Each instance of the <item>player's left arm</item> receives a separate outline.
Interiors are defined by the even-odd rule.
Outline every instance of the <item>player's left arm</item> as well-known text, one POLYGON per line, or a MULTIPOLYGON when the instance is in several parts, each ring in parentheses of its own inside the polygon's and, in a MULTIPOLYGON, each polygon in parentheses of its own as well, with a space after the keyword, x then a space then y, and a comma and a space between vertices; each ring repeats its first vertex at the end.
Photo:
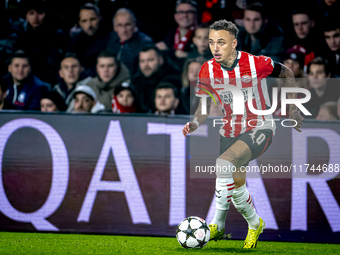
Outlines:
MULTIPOLYGON (((272 76, 276 77, 275 76, 279 78, 284 78, 283 88, 284 87, 297 87, 295 80, 295 77, 293 71, 289 69, 289 68, 282 64, 275 61, 273 73, 275 74, 272 76)), ((304 119, 300 114, 296 105, 294 104, 290 104, 289 107, 289 118, 295 120, 297 124, 294 128, 301 133, 301 129, 300 129, 304 119)), ((288 100, 289 99, 296 99, 297 97, 297 93, 293 92, 289 93, 287 93, 288 100)))

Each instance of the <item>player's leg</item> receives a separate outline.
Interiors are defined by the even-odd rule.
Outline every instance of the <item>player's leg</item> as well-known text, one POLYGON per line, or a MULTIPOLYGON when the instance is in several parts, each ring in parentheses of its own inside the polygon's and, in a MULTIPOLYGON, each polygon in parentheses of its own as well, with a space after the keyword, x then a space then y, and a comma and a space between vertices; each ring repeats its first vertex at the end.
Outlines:
MULTIPOLYGON (((232 201, 236 209, 240 212, 247 222, 249 227, 247 236, 244 244, 244 248, 255 248, 257 244, 258 237, 263 231, 265 227, 265 223, 258 215, 253 205, 252 198, 247 189, 245 184, 246 172, 235 172, 234 175, 235 185, 235 189, 233 194, 232 201)), ((251 160, 256 158, 266 151, 271 143, 272 133, 270 130, 254 130, 247 134, 243 134, 239 139, 246 143, 251 151, 251 160)))
POLYGON ((225 224, 226 218, 229 208, 233 194, 235 183, 234 185, 233 173, 236 169, 236 168, 250 160, 251 153, 247 145, 242 141, 236 141, 223 153, 220 156, 216 161, 216 182, 215 187, 216 209, 214 217, 212 221, 209 225, 211 232, 211 236, 210 240, 218 240, 222 238, 225 231, 225 224))

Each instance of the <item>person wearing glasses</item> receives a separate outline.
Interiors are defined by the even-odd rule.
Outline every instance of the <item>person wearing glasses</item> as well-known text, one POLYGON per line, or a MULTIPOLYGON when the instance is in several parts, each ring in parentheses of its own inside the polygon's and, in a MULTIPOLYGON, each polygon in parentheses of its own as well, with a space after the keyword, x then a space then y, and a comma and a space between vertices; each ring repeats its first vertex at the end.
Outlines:
POLYGON ((176 7, 174 17, 177 26, 168 33, 162 41, 157 43, 156 45, 159 49, 164 51, 168 51, 171 57, 175 57, 179 59, 185 59, 188 55, 188 53, 191 49, 192 39, 198 22, 197 7, 197 3, 192 0, 180 0, 176 2, 176 7))

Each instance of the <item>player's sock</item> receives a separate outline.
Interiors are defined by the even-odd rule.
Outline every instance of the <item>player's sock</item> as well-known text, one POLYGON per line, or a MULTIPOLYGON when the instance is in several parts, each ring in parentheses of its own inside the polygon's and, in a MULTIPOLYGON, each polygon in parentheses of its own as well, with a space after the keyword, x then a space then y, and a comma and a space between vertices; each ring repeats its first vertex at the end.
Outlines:
POLYGON ((260 222, 259 218, 253 205, 252 198, 246 188, 246 184, 244 184, 244 185, 234 190, 232 201, 235 207, 242 215, 246 220, 248 223, 250 229, 254 229, 255 230, 259 228, 260 222))
POLYGON ((230 204, 234 189, 234 181, 232 175, 232 168, 234 165, 229 161, 218 158, 216 161, 216 175, 217 175, 215 187, 216 209, 214 217, 210 224, 216 224, 218 231, 222 231, 225 227, 225 223, 230 204))

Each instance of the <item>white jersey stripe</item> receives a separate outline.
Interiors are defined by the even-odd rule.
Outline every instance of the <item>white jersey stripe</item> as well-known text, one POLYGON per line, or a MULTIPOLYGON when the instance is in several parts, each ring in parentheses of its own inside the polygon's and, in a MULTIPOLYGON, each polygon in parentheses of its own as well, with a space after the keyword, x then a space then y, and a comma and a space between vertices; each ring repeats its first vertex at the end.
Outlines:
POLYGON ((241 89, 242 88, 242 84, 240 70, 239 64, 237 64, 234 69, 235 72, 236 86, 241 89))
POLYGON ((252 81, 253 87, 257 85, 257 74, 255 65, 254 56, 250 55, 249 54, 249 58, 248 56, 250 66, 252 81))
POLYGON ((208 61, 209 74, 210 82, 212 87, 215 88, 214 75, 212 61, 213 63, 213 60, 209 60, 211 61, 208 61))

